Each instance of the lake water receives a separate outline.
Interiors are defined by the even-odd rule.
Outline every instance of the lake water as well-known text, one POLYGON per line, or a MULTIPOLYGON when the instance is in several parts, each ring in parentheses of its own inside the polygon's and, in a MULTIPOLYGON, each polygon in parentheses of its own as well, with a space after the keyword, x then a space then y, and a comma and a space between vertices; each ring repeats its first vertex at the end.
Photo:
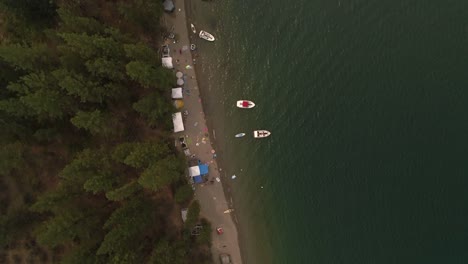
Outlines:
POLYGON ((220 0, 209 2, 191 0, 197 26, 214 34, 218 38, 215 43, 199 42, 199 49, 204 58, 202 72, 210 82, 202 90, 207 101, 206 110, 215 127, 226 175, 237 175, 231 186, 240 224, 241 239, 246 263, 426 263, 468 263, 468 104, 468 1, 402 0, 350 0, 346 1, 312 0, 283 1, 277 0, 220 0), (250 99, 258 105, 253 109, 245 110, 234 108, 237 99, 250 99), (251 130, 266 129, 272 132, 271 137, 260 140, 251 138, 251 130), (247 133, 246 137, 237 140, 234 135, 241 132, 247 133))

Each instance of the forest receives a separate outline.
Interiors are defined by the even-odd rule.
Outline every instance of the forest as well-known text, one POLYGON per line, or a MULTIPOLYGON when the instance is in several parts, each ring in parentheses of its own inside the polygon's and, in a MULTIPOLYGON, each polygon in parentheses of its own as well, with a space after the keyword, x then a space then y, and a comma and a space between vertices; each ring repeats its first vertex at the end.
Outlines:
POLYGON ((160 0, 0 0, 0 194, 0 263, 153 263, 157 264, 198 263, 211 263, 210 242, 211 228, 207 220, 199 219, 200 205, 193 198, 193 192, 185 176, 185 160, 175 148, 172 136, 171 114, 174 110, 169 93, 174 81, 173 73, 161 66, 158 50, 167 30, 161 26, 162 5, 160 0), (180 213, 181 208, 189 208, 187 220, 183 223, 180 213), (203 227, 199 235, 192 236, 193 226, 203 227))

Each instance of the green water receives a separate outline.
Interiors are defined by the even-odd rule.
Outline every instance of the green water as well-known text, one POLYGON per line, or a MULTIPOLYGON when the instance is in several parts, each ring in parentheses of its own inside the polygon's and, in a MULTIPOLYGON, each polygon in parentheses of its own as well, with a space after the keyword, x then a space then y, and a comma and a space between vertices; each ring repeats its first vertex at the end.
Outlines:
POLYGON ((199 24, 218 38, 215 43, 200 43, 199 49, 207 61, 202 70, 210 80, 204 95, 209 101, 206 107, 214 124, 227 175, 238 175, 231 188, 239 215, 241 239, 246 263, 468 263, 468 1, 455 0, 440 1, 432 0, 350 0, 346 1, 312 0, 283 1, 277 0, 219 0, 210 3, 200 2, 193 7, 199 24), (258 140, 249 137, 234 139, 235 133, 252 131, 256 129, 272 130, 271 138, 258 140), (237 99, 251 99, 258 105, 254 109, 245 111, 233 107, 237 99))

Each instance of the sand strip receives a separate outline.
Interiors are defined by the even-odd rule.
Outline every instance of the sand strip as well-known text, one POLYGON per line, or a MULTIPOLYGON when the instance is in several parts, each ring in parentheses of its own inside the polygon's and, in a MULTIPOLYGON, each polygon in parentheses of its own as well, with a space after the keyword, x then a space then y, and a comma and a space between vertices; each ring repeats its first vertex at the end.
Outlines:
MULTIPOLYGON (((190 50, 190 36, 194 38, 199 36, 189 31, 189 24, 186 16, 184 0, 177 0, 175 13, 165 16, 166 27, 173 30, 179 40, 176 44, 172 41, 168 42, 176 71, 181 71, 184 75, 185 84, 183 85, 184 103, 184 110, 189 111, 184 123, 186 131, 177 133, 176 137, 184 135, 188 146, 190 150, 201 162, 209 165, 209 177, 206 183, 196 185, 195 198, 200 201, 202 207, 201 215, 210 221, 214 231, 212 237, 212 251, 215 264, 219 262, 219 254, 226 253, 230 255, 233 263, 238 264, 242 263, 237 228, 231 215, 235 212, 227 213, 223 213, 227 210, 233 208, 232 202, 227 201, 222 184, 223 181, 229 180, 225 175, 220 173, 216 158, 216 150, 213 143, 210 139, 209 131, 203 110, 203 106, 194 66, 193 54, 190 50), (224 233, 219 235, 215 232, 218 227, 222 228, 224 233), (222 180, 219 183, 217 179, 222 180)), ((216 137, 213 129, 212 137, 216 137)))

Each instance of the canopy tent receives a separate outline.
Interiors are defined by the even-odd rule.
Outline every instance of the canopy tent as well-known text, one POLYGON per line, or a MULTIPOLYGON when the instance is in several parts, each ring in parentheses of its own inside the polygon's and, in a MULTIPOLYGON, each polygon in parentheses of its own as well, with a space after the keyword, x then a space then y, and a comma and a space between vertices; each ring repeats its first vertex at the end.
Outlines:
POLYGON ((182 118, 182 116, 181 112, 177 112, 177 113, 172 114, 174 128, 174 132, 179 132, 184 131, 184 126, 182 118))
POLYGON ((184 80, 180 78, 178 79, 177 80, 177 85, 182 86, 184 84, 184 80))
POLYGON ((171 69, 173 68, 172 59, 172 57, 163 57, 162 60, 162 66, 166 68, 171 69))
POLYGON ((172 99, 182 99, 183 97, 183 95, 182 88, 178 87, 179 88, 173 88, 172 91, 172 99))
POLYGON ((189 170, 189 176, 192 177, 195 183, 202 183, 203 181, 202 176, 208 174, 208 165, 202 164, 199 165, 190 167, 189 170))

